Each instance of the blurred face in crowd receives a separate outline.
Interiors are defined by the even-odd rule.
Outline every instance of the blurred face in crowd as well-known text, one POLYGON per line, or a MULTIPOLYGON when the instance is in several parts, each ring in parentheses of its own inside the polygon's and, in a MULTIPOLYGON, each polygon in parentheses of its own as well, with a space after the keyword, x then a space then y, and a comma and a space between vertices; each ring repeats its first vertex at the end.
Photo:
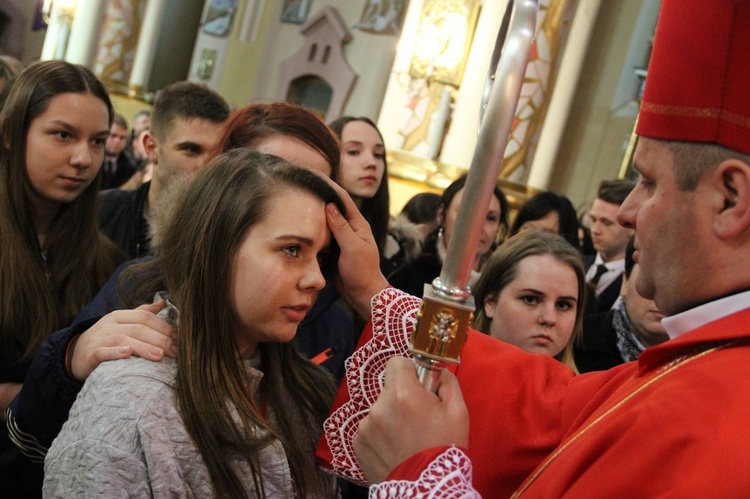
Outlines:
POLYGON ((117 156, 123 151, 127 144, 128 136, 128 130, 116 123, 113 123, 109 136, 106 141, 106 154, 109 156, 117 156))
POLYGON ((595 249, 600 253, 604 262, 622 259, 625 257, 625 250, 628 242, 633 234, 633 230, 622 226, 617 221, 617 216, 619 205, 607 202, 597 198, 594 202, 590 211, 590 232, 595 249))
POLYGON ((541 218, 536 220, 531 220, 523 223, 519 230, 519 232, 531 229, 535 229, 542 230, 557 234, 559 233, 559 215, 554 209, 541 218))
POLYGON ((572 267, 549 254, 528 256, 519 262, 516 278, 503 288, 497 296, 491 296, 484 302, 484 310, 487 317, 491 319, 489 335, 511 344, 531 353, 542 353, 554 357, 564 349, 574 331, 576 316, 576 306, 578 299, 578 278, 572 267))
MULTIPOLYGON (((477 249, 477 257, 480 257, 490 251, 491 247, 497 236, 500 225, 501 214, 500 202, 498 198, 493 195, 488 206, 486 216, 483 224, 477 249)), ((438 217, 440 218, 444 217, 444 241, 447 248, 453 234, 460 204, 465 189, 460 189, 453 198, 450 205, 444 214, 440 211, 438 217)))
POLYGON ((659 310, 654 301, 644 298, 637 292, 635 284, 640 272, 639 264, 635 264, 631 271, 630 277, 626 277, 623 273, 623 280, 621 294, 624 299, 626 312, 635 331, 645 346, 652 346, 666 341, 668 337, 664 328, 660 321, 665 317, 659 310))

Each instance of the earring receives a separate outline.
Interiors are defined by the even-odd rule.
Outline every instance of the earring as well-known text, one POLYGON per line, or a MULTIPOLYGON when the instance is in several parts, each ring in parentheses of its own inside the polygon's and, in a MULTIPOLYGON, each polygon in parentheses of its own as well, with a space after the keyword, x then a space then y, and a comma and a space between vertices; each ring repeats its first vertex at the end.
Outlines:
POLYGON ((439 247, 440 246, 445 246, 444 243, 444 229, 441 225, 438 230, 437 233, 437 237, 436 241, 439 247))

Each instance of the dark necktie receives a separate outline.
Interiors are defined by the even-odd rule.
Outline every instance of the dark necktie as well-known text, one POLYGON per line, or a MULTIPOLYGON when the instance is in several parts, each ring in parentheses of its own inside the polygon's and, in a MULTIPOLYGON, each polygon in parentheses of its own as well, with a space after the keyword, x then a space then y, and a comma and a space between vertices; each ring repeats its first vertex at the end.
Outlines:
POLYGON ((116 169, 116 160, 113 158, 107 158, 105 164, 105 172, 109 175, 115 174, 114 173, 116 169))
POLYGON ((603 264, 599 264, 597 267, 596 272, 591 281, 590 281, 592 285, 597 286, 599 281, 603 274, 607 272, 608 268, 603 264))

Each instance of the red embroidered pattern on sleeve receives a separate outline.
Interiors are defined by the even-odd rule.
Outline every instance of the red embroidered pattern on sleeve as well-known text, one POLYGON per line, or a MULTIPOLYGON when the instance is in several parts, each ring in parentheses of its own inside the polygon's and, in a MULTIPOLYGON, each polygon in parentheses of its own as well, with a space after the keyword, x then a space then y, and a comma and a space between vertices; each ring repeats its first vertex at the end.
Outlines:
POLYGON ((361 485, 368 485, 353 452, 352 442, 360 421, 369 413, 370 409, 382 390, 384 372, 387 361, 394 356, 404 356, 412 358, 409 348, 409 341, 421 300, 393 288, 387 288, 373 298, 372 313, 373 338, 351 356, 346 363, 346 381, 350 399, 331 414, 324 424, 324 434, 332 454, 332 472, 361 485))
POLYGON ((471 486, 472 474, 471 462, 466 454, 456 447, 451 447, 434 459, 422 473, 416 482, 401 480, 386 481, 370 487, 368 497, 377 499, 398 498, 462 499, 479 498, 478 492, 471 486))

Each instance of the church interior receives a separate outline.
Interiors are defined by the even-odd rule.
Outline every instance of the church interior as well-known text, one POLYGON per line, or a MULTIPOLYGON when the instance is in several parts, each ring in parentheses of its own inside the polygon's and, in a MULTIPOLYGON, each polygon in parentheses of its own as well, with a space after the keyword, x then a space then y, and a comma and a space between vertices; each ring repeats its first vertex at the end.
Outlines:
MULTIPOLYGON (((90 67, 110 90, 117 111, 130 119, 138 110, 148 108, 158 88, 179 80, 199 81, 217 90, 234 108, 257 102, 288 101, 312 108, 329 122, 342 115, 365 116, 376 122, 382 133, 388 153, 391 212, 396 214, 411 196, 422 191, 438 192, 470 167, 476 146, 480 112, 494 51, 511 7, 529 0, 111 0, 4 0, 0 6, 0 53, 15 56, 27 65, 37 60, 62 59, 90 67)), ((539 0, 534 37, 498 181, 514 205, 537 191, 549 189, 568 196, 582 212, 602 180, 632 176, 629 166, 635 124, 660 0, 539 0)), ((514 50, 506 41, 502 52, 514 50)))

